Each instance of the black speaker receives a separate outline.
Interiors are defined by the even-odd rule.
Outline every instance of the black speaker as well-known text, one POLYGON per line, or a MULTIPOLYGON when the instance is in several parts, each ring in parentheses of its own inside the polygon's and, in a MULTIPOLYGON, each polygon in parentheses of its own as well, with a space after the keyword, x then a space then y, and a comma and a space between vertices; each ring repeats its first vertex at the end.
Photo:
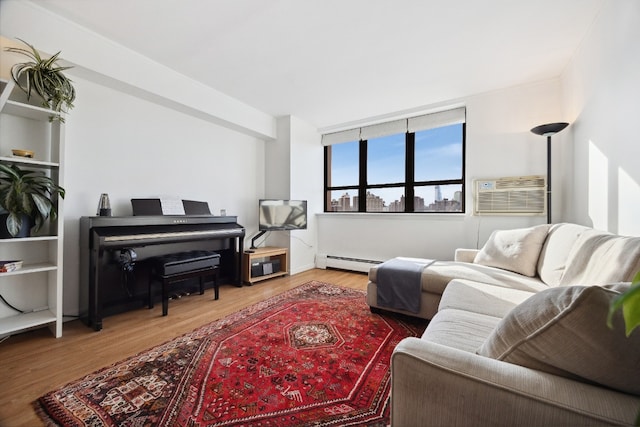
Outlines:
POLYGON ((275 259, 269 261, 259 262, 255 262, 251 264, 251 277, 257 277, 279 272, 281 268, 281 263, 279 259, 275 259))
POLYGON ((251 276, 254 277, 262 276, 263 274, 263 270, 262 263, 258 262, 256 262, 251 264, 251 276))

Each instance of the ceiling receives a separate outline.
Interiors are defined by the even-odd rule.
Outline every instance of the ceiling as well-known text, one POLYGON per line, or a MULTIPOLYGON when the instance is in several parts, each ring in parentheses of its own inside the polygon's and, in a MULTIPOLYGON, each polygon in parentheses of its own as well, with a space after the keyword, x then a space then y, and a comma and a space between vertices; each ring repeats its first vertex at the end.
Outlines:
POLYGON ((338 127, 346 123, 415 109, 470 95, 560 76, 606 0, 107 0, 33 0, 38 4, 116 42, 273 116, 293 115, 323 129, 338 127))

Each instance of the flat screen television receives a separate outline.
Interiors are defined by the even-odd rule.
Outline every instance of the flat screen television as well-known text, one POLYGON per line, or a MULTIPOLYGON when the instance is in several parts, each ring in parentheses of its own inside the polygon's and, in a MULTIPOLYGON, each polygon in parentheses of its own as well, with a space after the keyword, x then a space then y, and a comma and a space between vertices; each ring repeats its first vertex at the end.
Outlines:
POLYGON ((299 230, 307 228, 307 200, 302 200, 261 199, 259 202, 259 231, 286 230, 299 230))

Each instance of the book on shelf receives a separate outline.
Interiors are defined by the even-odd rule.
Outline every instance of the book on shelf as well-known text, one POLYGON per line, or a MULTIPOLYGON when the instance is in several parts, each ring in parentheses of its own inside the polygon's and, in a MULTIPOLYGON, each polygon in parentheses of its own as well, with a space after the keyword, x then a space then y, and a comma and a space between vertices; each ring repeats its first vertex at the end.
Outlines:
POLYGON ((21 268, 22 268, 23 261, 19 260, 10 260, 6 261, 0 261, 0 273, 3 272, 9 272, 17 270, 21 268))

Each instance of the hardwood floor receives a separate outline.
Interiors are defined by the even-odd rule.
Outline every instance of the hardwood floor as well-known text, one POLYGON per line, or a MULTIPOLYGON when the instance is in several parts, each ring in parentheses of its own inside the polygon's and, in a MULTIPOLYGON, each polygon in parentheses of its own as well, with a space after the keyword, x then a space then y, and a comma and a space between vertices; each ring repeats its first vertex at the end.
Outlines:
POLYGON ((78 320, 64 323, 62 338, 55 339, 48 329, 44 328, 12 336, 0 343, 0 427, 44 425, 33 410, 32 404, 39 396, 99 369, 142 351, 255 303, 312 280, 316 280, 357 289, 366 290, 367 274, 315 269, 295 275, 272 279, 241 288, 224 284, 220 288, 220 299, 213 302, 213 289, 207 289, 204 295, 194 295, 170 301, 168 317, 161 317, 161 303, 151 310, 144 308, 108 317, 104 321, 103 331, 95 332, 78 320))

